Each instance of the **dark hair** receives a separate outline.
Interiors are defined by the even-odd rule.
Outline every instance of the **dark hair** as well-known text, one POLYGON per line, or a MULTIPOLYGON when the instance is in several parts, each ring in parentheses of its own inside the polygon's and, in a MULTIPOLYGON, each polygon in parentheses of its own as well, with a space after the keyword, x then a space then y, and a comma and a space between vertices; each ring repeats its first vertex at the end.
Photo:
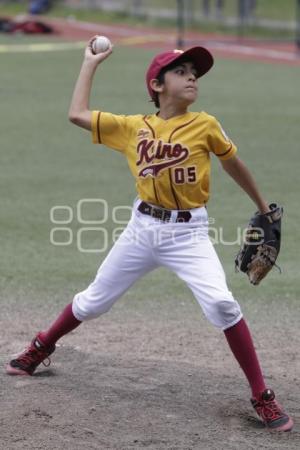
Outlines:
MULTIPOLYGON (((164 84, 165 80, 165 75, 167 71, 171 70, 179 65, 184 62, 188 62, 191 60, 187 58, 182 58, 171 63, 167 66, 163 68, 162 68, 157 77, 158 82, 160 85, 164 84)), ((153 91, 153 96, 152 100, 154 103, 156 108, 160 108, 159 95, 158 93, 153 91)))
MULTIPOLYGON (((157 79, 159 84, 161 85, 164 84, 165 80, 165 73, 169 70, 168 66, 164 68, 159 72, 159 73, 156 79, 157 79)), ((158 92, 154 92, 153 90, 153 96, 152 100, 154 103, 156 108, 158 108, 160 107, 159 96, 158 92)))

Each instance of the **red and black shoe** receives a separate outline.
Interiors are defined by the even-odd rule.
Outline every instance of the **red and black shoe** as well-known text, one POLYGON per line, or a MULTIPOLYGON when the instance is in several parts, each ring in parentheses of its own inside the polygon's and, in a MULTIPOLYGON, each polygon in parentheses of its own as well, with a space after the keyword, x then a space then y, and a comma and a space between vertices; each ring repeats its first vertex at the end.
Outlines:
POLYGON ((11 360, 9 364, 6 366, 6 370, 7 374, 12 375, 32 375, 39 364, 43 363, 47 368, 51 362, 49 357, 55 350, 55 345, 50 347, 46 347, 42 342, 38 334, 32 341, 29 347, 24 350, 16 359, 11 360))
POLYGON ((259 399, 255 398, 251 398, 251 403, 259 417, 265 425, 270 431, 290 431, 293 426, 293 421, 291 417, 289 417, 287 413, 285 413, 281 407, 275 399, 275 393, 270 389, 265 389, 262 393, 259 399))

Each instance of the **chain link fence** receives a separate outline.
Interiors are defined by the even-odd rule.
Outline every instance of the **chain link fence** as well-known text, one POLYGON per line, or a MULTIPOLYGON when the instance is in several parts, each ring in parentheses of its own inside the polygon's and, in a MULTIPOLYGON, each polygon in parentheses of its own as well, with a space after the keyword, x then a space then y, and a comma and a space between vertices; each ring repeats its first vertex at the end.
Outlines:
MULTIPOLYGON (((125 17, 135 19, 142 23, 157 21, 173 24, 177 23, 179 28, 194 28, 205 31, 225 31, 236 32, 239 36, 256 35, 263 37, 294 40, 300 49, 300 0, 49 0, 52 6, 63 6, 76 10, 87 10, 115 14, 121 19, 125 17)), ((33 2, 18 0, 0 0, 0 5, 16 3, 27 5, 33 2)))
POLYGON ((60 2, 73 8, 81 9, 83 8, 102 11, 119 13, 125 15, 136 17, 142 20, 157 19, 176 20, 178 4, 182 3, 182 9, 185 21, 189 25, 193 25, 206 23, 218 24, 229 27, 251 26, 274 29, 296 31, 297 27, 297 11, 299 7, 299 0, 180 0, 182 1, 174 0, 67 0, 60 2))
POLYGON ((179 32, 178 44, 183 40, 184 28, 195 28, 205 31, 229 31, 237 34, 240 38, 248 36, 259 36, 266 39, 294 40, 299 51, 300 49, 300 0, 64 0, 63 3, 71 8, 96 10, 118 14, 124 17, 131 17, 146 23, 150 21, 166 21, 172 23, 176 22, 179 32))

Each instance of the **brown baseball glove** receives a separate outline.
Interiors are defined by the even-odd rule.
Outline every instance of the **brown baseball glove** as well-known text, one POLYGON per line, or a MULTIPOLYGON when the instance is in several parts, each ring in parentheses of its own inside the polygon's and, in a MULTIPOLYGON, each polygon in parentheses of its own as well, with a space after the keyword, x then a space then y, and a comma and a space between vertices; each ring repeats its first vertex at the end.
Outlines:
POLYGON ((277 258, 280 250, 281 240, 281 222, 283 214, 283 208, 274 203, 269 205, 271 211, 265 214, 261 214, 257 212, 251 218, 246 233, 244 242, 240 250, 235 259, 235 264, 236 270, 241 271, 247 274, 251 283, 257 286, 268 273, 276 263, 277 258))

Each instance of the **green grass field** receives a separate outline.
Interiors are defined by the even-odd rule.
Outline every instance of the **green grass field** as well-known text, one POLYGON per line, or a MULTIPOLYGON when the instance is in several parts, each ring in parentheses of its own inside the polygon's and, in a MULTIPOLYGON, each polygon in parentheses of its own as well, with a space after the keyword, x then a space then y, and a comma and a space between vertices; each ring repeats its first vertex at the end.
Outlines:
MULTIPOLYGON (((109 216, 114 205, 131 205, 135 195, 134 182, 128 170, 126 162, 119 153, 93 145, 88 133, 77 128, 68 122, 67 115, 72 90, 81 64, 82 51, 2 54, 1 77, 1 210, 0 234, 1 246, 1 287, 4 298, 14 297, 36 299, 46 302, 57 295, 72 296, 76 290, 84 288, 93 277, 104 254, 79 253, 76 243, 76 234, 80 226, 75 216, 71 225, 61 225, 72 229, 75 238, 70 246, 52 246, 49 236, 53 225, 50 220, 50 209, 57 205, 67 205, 76 213, 76 205, 80 199, 105 199, 110 206, 109 216)), ((285 301, 289 307, 297 306, 300 293, 300 283, 298 278, 299 230, 299 210, 298 185, 300 164, 299 153, 299 113, 300 93, 298 89, 299 68, 253 62, 242 62, 217 58, 215 69, 200 81, 200 98, 193 110, 203 109, 217 116, 228 133, 238 146, 240 155, 252 170, 262 191, 268 199, 283 203, 285 210, 282 251, 278 261, 283 273, 279 275, 276 268, 258 288, 251 287, 244 276, 234 273, 233 260, 239 245, 216 246, 224 264, 230 286, 238 298, 247 300, 255 297, 271 303, 285 301)), ((144 69, 154 52, 143 49, 116 48, 114 54, 96 75, 92 98, 92 107, 116 113, 150 113, 153 107, 148 102, 144 82, 144 69)), ((245 226, 255 207, 246 196, 221 170, 218 163, 214 160, 212 193, 209 209, 210 216, 215 218, 217 226, 223 226, 225 240, 235 240, 237 226, 245 226)), ((163 270, 154 272, 135 286, 129 295, 139 299, 146 288, 149 296, 159 293, 159 302, 171 297, 192 297, 182 283, 163 270)), ((84 242, 85 247, 101 246, 101 236, 91 233, 84 242)), ((92 219, 99 217, 99 212, 89 207, 85 214, 92 219)), ((110 218, 106 225, 110 235, 114 226, 110 218)), ((63 232, 59 239, 66 239, 63 232)))
MULTIPOLYGON (((234 360, 223 336, 203 316, 201 310, 184 284, 166 270, 156 270, 133 286, 105 317, 85 324, 62 339, 49 368, 39 367, 35 377, 8 377, 3 369, 6 363, 26 346, 36 331, 46 329, 76 292, 85 288, 93 278, 105 255, 79 252, 76 238, 83 225, 78 222, 76 207, 81 199, 105 199, 108 203, 108 220, 103 226, 110 237, 115 227, 111 219, 113 206, 131 205, 135 195, 134 183, 125 161, 119 153, 92 144, 89 134, 68 122, 69 102, 82 59, 82 50, 27 53, 1 53, 0 154, 0 224, 1 354, 1 449, 38 449, 173 450, 223 449, 226 438, 226 450, 252 449, 299 450, 299 312, 300 284, 298 276, 299 228, 298 186, 299 182, 299 68, 280 65, 217 58, 214 69, 200 81, 200 97, 193 110, 205 110, 217 116, 230 136, 239 147, 239 154, 252 171, 265 197, 283 204, 285 209, 282 249, 278 262, 282 269, 282 276, 274 269, 258 288, 251 286, 245 275, 234 274, 233 261, 239 248, 237 244, 216 246, 227 274, 229 286, 238 300, 249 324, 268 385, 276 390, 279 400, 295 419, 295 431, 280 436, 265 431, 255 419, 249 401, 250 392, 243 374, 234 360), (50 210, 56 206, 66 206, 68 210, 57 212, 56 219, 68 219, 67 212, 75 214, 71 223, 58 225, 50 221, 50 210), (69 246, 54 246, 49 239, 54 226, 62 230, 55 235, 57 240, 67 239, 66 227, 74 234, 69 246)), ((148 100, 144 81, 144 71, 155 50, 115 47, 113 55, 96 74, 92 95, 91 107, 118 113, 150 113, 154 110, 148 100)), ((237 228, 246 225, 256 207, 221 169, 214 157, 212 192, 208 210, 217 228, 223 227, 225 241, 236 240, 237 228)), ((91 232, 85 235, 82 243, 85 248, 102 247, 104 234, 91 232)), ((0 38, 0 44, 38 42, 39 38, 10 37, 0 38)), ((98 208, 85 204, 84 219, 94 220, 102 216, 98 208)))

